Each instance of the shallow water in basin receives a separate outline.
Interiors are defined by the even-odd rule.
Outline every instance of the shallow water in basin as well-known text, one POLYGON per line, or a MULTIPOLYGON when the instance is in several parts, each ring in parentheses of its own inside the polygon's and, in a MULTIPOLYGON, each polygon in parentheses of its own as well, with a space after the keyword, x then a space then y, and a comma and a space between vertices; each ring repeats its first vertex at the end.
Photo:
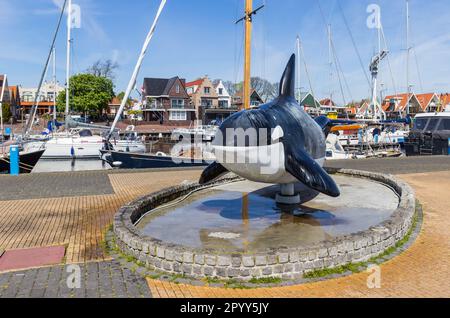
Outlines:
POLYGON ((369 180, 342 176, 335 176, 342 193, 340 198, 333 198, 321 195, 309 202, 294 209, 286 210, 278 207, 274 199, 279 187, 245 181, 229 184, 202 191, 194 194, 184 201, 155 211, 145 217, 137 226, 143 234, 165 242, 195 248, 210 249, 228 252, 255 252, 283 247, 304 247, 337 237, 366 230, 381 223, 389 218, 398 206, 399 200, 396 194, 389 188, 383 185, 369 180))

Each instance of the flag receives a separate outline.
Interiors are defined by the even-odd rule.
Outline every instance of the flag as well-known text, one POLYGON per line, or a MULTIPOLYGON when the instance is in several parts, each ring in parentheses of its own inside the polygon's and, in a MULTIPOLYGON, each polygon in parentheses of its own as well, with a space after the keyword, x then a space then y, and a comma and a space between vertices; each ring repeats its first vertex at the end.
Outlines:
POLYGON ((71 21, 70 21, 72 30, 73 29, 80 29, 81 27, 81 8, 80 6, 76 4, 72 4, 71 9, 71 21))

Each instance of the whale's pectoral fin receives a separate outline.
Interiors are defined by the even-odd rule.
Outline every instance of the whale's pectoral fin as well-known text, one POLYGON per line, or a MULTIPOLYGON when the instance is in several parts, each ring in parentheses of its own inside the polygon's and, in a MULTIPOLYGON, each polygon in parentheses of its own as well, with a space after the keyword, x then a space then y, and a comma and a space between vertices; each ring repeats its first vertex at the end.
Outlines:
POLYGON ((313 189, 324 194, 334 197, 340 196, 340 191, 334 180, 328 174, 315 160, 313 160, 309 154, 302 150, 302 151, 293 152, 291 151, 286 153, 286 171, 303 183, 313 189))
POLYGON ((225 174, 229 172, 227 169, 220 164, 216 162, 214 163, 213 163, 204 170, 201 176, 199 183, 201 184, 205 184, 212 181, 217 179, 225 174))

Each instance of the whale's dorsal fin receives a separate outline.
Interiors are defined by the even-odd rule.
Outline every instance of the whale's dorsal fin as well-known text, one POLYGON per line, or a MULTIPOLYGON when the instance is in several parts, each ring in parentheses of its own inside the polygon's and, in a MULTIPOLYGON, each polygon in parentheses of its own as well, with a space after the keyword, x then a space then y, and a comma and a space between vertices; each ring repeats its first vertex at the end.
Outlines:
POLYGON ((295 150, 295 152, 289 147, 287 146, 285 167, 287 172, 288 172, 304 184, 314 190, 333 197, 337 197, 340 195, 340 191, 335 182, 321 166, 313 159, 310 156, 305 150, 295 150))
POLYGON ((280 82, 279 89, 279 96, 287 97, 291 97, 295 98, 295 54, 293 54, 290 59, 287 65, 280 82))

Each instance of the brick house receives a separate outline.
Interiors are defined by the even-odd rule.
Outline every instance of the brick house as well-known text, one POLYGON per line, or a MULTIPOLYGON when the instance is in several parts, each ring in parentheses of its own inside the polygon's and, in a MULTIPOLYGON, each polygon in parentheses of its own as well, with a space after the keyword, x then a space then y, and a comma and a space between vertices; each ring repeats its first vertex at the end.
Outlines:
POLYGON ((214 88, 218 96, 218 100, 217 107, 213 107, 205 109, 205 113, 204 122, 206 124, 211 124, 215 121, 215 124, 219 124, 238 111, 238 108, 234 105, 232 105, 232 100, 231 96, 222 81, 218 81, 220 82, 215 83, 214 88))
POLYGON ((8 104, 10 107, 10 111, 12 118, 17 119, 18 115, 19 115, 20 105, 20 100, 19 87, 17 86, 9 86, 8 83, 8 79, 4 77, 6 76, 4 75, 0 75, 0 94, 1 94, 3 90, 3 100, 1 100, 2 104, 8 104))
POLYGON ((185 80, 178 77, 174 77, 170 79, 152 78, 145 78, 143 88, 143 104, 142 108, 144 121, 152 123, 156 123, 173 126, 190 126, 196 118, 195 109, 190 103, 190 99, 188 94, 186 91, 185 80))
POLYGON ((207 120, 206 115, 207 110, 212 109, 217 109, 219 105, 219 96, 211 80, 206 76, 186 84, 186 89, 191 101, 191 105, 195 108, 196 114, 197 119, 201 121, 205 124, 207 120))

